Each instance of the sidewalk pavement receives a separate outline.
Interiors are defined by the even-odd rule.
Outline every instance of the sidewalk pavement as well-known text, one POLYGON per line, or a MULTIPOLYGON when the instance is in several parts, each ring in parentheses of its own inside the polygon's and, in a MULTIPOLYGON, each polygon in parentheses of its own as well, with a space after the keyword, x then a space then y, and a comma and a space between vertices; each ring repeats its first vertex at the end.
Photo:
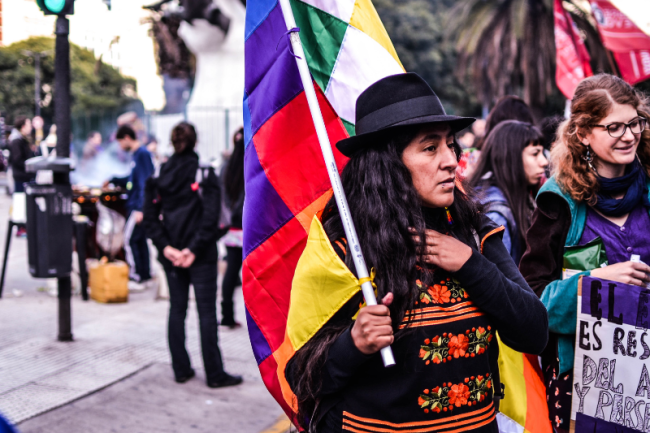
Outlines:
MULTIPOLYGON (((238 387, 215 389, 207 388, 201 360, 196 305, 191 301, 187 319, 187 345, 197 376, 183 385, 174 382, 166 339, 168 301, 156 300, 154 290, 131 295, 128 304, 100 304, 91 300, 84 302, 78 295, 73 297, 72 308, 74 342, 57 342, 57 299, 47 294, 46 281, 31 278, 27 269, 27 240, 12 238, 5 288, 0 303, 0 410, 22 433, 197 432, 226 432, 259 433, 263 431, 287 432, 290 427, 279 406, 264 387, 248 339, 241 290, 236 291, 237 316, 244 326, 238 330, 219 329, 220 345, 227 372, 244 375, 244 383, 238 387)), ((10 198, 2 195, 0 199, 0 242, 5 240, 10 198)))

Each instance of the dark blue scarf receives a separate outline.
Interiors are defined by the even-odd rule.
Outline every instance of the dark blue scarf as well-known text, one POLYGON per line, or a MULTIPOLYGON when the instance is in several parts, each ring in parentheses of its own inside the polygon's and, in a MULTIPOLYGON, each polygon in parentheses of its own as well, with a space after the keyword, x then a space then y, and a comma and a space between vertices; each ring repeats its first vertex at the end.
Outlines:
POLYGON ((627 214, 640 204, 650 210, 650 202, 648 198, 648 191, 646 174, 644 168, 638 160, 636 160, 626 167, 626 174, 620 177, 608 179, 598 176, 600 187, 597 197, 597 201, 595 208, 603 214, 608 216, 617 217, 627 214), (620 199, 613 198, 613 196, 621 193, 625 193, 624 197, 620 199))

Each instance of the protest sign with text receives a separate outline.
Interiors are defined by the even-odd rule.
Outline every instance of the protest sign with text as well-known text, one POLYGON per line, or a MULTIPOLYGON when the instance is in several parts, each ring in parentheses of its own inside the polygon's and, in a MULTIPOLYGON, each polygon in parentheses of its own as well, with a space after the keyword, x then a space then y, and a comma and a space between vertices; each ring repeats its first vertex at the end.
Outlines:
POLYGON ((650 289, 589 277, 582 277, 578 286, 578 302, 573 393, 571 418, 573 430, 577 432, 650 432, 650 378, 647 361, 650 356, 650 336, 648 332, 650 300, 650 289))

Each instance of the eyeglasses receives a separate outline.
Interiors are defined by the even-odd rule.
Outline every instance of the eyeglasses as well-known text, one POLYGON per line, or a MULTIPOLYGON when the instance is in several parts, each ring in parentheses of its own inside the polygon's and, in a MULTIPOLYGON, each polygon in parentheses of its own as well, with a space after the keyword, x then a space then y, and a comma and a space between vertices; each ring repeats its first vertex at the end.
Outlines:
POLYGON ((637 117, 627 124, 618 122, 612 123, 607 125, 603 125, 595 124, 591 126, 606 128, 608 132, 611 137, 615 138, 619 138, 625 135, 628 127, 633 134, 639 134, 645 130, 647 123, 647 119, 643 117, 637 117))

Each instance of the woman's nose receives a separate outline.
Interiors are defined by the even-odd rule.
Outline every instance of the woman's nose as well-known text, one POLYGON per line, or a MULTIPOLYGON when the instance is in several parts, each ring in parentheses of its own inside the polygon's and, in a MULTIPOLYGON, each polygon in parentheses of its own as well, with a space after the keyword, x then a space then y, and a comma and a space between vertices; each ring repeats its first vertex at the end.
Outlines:
POLYGON ((453 147, 446 146, 442 146, 446 151, 442 154, 441 169, 446 170, 451 170, 455 169, 458 165, 457 155, 453 147))
POLYGON ((542 153, 540 153, 540 165, 543 167, 547 167, 549 164, 549 162, 545 155, 542 153))
POLYGON ((635 140, 636 138, 635 134, 633 134, 630 127, 628 125, 625 129, 625 133, 624 134, 621 138, 621 140, 628 142, 631 142, 635 140))

